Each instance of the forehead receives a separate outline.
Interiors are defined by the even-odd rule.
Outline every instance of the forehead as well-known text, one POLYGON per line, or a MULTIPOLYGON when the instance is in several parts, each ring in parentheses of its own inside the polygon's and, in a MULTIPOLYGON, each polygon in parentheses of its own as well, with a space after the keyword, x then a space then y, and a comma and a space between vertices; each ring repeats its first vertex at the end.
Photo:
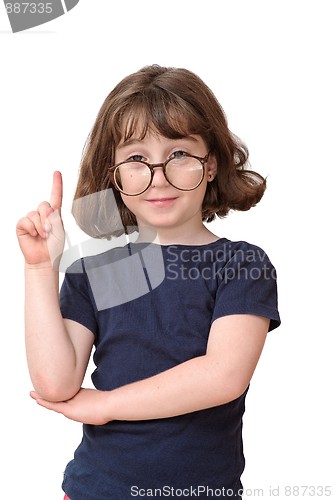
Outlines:
POLYGON ((200 135, 189 135, 175 139, 166 137, 162 135, 157 131, 148 130, 146 134, 142 137, 141 135, 134 135, 127 140, 122 140, 117 147, 118 150, 124 150, 122 149, 133 147, 137 145, 150 146, 172 147, 176 143, 180 145, 184 144, 188 147, 201 145, 205 143, 204 142, 200 135))

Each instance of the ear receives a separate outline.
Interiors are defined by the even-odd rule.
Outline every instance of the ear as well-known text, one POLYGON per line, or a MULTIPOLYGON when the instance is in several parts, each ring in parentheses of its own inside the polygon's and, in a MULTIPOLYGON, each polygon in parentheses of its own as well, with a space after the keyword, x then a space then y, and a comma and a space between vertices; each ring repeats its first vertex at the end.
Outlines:
POLYGON ((208 158, 207 165, 207 178, 208 182, 212 182, 215 177, 217 173, 217 162, 215 156, 216 155, 210 154, 208 158))

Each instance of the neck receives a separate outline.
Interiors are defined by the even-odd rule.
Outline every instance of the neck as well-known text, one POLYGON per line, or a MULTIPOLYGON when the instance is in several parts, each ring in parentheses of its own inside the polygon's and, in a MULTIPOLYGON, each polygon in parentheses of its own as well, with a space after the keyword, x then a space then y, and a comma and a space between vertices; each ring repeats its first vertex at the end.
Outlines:
POLYGON ((195 245, 204 245, 216 241, 219 237, 210 231, 202 223, 195 231, 191 230, 184 231, 184 228, 175 228, 171 229, 163 228, 154 229, 146 226, 139 227, 139 234, 137 242, 151 242, 164 245, 172 244, 195 245))

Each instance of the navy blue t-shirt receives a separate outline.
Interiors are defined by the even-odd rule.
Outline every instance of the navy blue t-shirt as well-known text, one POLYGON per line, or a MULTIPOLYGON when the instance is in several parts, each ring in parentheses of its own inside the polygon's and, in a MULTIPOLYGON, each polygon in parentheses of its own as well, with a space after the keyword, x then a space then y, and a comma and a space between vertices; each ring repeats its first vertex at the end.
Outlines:
MULTIPOLYGON (((154 375, 195 357, 205 355, 211 323, 217 318, 233 314, 252 314, 270 318, 270 331, 280 324, 277 302, 276 273, 264 250, 245 242, 232 242, 224 238, 203 246, 140 244, 132 244, 79 260, 68 269, 61 290, 61 309, 63 317, 79 322, 92 331, 95 336, 94 361, 97 367, 91 377, 95 387, 100 390, 110 390, 154 375)), ((243 395, 227 404, 171 418, 142 421, 113 421, 101 426, 83 425, 83 438, 65 472, 63 488, 72 500, 124 500, 138 498, 188 497, 211 498, 242 498, 237 492, 241 487, 240 478, 244 468, 242 437, 242 418, 245 407, 246 390, 243 395)))

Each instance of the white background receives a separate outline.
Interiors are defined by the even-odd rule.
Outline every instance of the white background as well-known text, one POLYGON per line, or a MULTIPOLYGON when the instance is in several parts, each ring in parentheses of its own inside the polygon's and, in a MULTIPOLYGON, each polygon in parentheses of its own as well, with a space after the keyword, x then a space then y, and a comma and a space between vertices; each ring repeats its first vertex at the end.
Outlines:
POLYGON ((147 64, 183 66, 199 74, 216 94, 228 116, 230 128, 248 144, 252 167, 268 177, 268 189, 261 203, 247 213, 234 214, 213 224, 214 231, 231 239, 244 239, 262 246, 278 269, 280 310, 283 325, 270 334, 251 386, 244 423, 244 441, 247 464, 243 479, 246 497, 287 498, 285 486, 333 486, 332 459, 332 327, 331 316, 332 250, 328 242, 332 229, 330 200, 332 173, 332 19, 329 1, 206 0, 135 1, 83 0, 65 16, 30 31, 12 34, 4 7, 0 4, 0 37, 1 71, 0 87, 1 237, 2 286, 1 313, 1 451, 2 461, 1 498, 24 498, 34 500, 61 500, 62 473, 80 439, 81 426, 39 407, 29 398, 30 382, 26 366, 23 333, 23 259, 16 243, 15 224, 19 218, 49 196, 53 171, 59 169, 63 172, 65 195, 63 212, 68 231, 71 226, 70 207, 83 145, 105 96, 121 78, 147 64))

